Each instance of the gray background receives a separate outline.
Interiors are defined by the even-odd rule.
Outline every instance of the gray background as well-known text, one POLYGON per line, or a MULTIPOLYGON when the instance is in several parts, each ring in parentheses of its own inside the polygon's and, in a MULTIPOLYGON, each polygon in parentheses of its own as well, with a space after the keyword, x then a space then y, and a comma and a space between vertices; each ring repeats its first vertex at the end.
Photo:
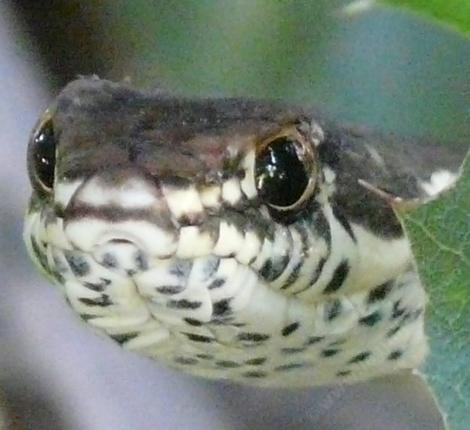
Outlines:
MULTIPOLYGON (((10 409, 24 428, 33 429, 281 429, 440 429, 433 405, 417 379, 410 375, 384 379, 351 387, 322 388, 299 391, 267 390, 204 381, 170 371, 150 361, 123 351, 111 341, 96 336, 73 315, 57 292, 32 269, 21 243, 22 217, 29 193, 24 159, 29 130, 58 87, 75 74, 93 72, 79 67, 68 74, 55 74, 12 6, 0 1, 0 247, 0 384, 10 409)), ((445 140, 464 140, 470 138, 470 44, 455 35, 399 13, 379 10, 353 19, 327 16, 335 23, 330 29, 325 23, 312 27, 326 12, 319 2, 319 17, 307 15, 312 6, 298 1, 299 11, 273 9, 274 2, 174 2, 172 6, 140 11, 138 2, 116 2, 116 8, 106 9, 104 29, 111 32, 103 42, 110 57, 101 67, 105 76, 117 79, 129 75, 145 85, 157 79, 165 86, 188 94, 245 94, 320 103, 326 110, 343 119, 408 134, 430 134, 445 140), (174 35, 191 24, 191 30, 174 35), (299 21, 301 14, 310 22, 299 21), (187 10, 191 3, 197 11, 187 10)))

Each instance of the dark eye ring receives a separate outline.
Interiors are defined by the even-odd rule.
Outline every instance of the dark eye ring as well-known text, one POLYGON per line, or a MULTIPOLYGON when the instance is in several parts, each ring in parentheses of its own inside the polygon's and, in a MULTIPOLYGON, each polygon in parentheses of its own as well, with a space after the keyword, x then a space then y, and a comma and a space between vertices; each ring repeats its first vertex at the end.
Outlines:
POLYGON ((288 211, 298 208, 313 195, 316 186, 317 170, 317 163, 313 147, 298 133, 292 131, 287 133, 280 134, 261 143, 256 155, 255 170, 255 181, 259 196, 271 207, 280 211, 288 211))
POLYGON ((39 192, 51 193, 54 183, 54 179, 56 156, 56 141, 52 119, 50 114, 47 110, 33 131, 28 150, 28 168, 30 179, 33 185, 39 192))

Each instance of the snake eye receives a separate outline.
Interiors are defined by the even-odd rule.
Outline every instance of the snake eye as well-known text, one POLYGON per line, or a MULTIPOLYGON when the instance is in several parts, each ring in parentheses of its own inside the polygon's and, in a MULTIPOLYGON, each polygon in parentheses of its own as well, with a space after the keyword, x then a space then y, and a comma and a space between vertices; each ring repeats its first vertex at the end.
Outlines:
POLYGON ((31 180, 34 185, 39 185, 40 191, 45 191, 49 192, 53 189, 54 179, 56 142, 52 120, 49 114, 46 113, 45 117, 41 120, 34 132, 28 150, 28 168, 31 180))
POLYGON ((312 195, 315 187, 316 165, 313 151, 310 146, 300 138, 288 136, 279 136, 262 145, 256 157, 255 174, 257 190, 262 200, 275 209, 284 211, 297 208, 312 195))

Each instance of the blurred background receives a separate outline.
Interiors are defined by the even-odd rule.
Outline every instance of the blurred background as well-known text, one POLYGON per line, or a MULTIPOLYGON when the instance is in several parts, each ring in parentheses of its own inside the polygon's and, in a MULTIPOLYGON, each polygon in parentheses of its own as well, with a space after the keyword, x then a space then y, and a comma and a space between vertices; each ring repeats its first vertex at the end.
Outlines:
POLYGON ((300 391, 263 390, 204 381, 176 373, 122 350, 109 340, 99 338, 77 320, 57 292, 34 272, 23 249, 21 235, 23 214, 30 191, 25 166, 25 151, 30 131, 38 116, 64 84, 80 75, 94 74, 114 80, 130 79, 140 86, 165 88, 181 94, 200 96, 247 96, 318 105, 335 118, 401 134, 434 137, 443 142, 470 141, 470 42, 454 33, 408 13, 376 7, 360 14, 346 14, 342 8, 349 2, 330 0, 293 1, 257 0, 66 1, 0 0, 0 385, 17 429, 144 429, 376 429, 441 429, 429 397, 412 375, 349 387, 322 388, 300 391))

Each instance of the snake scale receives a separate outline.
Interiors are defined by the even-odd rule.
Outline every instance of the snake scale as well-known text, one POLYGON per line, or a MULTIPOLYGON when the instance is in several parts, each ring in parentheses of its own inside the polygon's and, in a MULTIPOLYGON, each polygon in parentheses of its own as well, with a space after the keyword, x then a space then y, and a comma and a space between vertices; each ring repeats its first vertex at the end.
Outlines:
POLYGON ((83 77, 67 85, 49 107, 33 131, 28 152, 28 163, 33 192, 25 223, 24 238, 34 263, 60 287, 70 305, 85 322, 129 349, 191 374, 268 386, 303 386, 352 382, 419 366, 427 351, 423 320, 426 296, 415 269, 409 243, 387 199, 375 191, 404 200, 430 196, 455 174, 448 166, 456 166, 460 156, 435 145, 413 145, 392 136, 384 138, 355 128, 337 125, 313 109, 244 99, 189 99, 158 92, 143 92, 127 84, 83 77))

